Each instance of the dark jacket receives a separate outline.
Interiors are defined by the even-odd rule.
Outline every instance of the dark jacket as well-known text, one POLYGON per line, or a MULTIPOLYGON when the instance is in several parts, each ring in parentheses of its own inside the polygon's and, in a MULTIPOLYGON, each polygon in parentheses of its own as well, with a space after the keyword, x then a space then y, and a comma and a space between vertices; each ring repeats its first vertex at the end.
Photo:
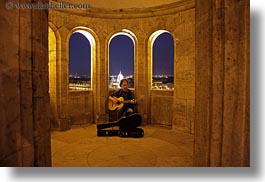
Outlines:
MULTIPOLYGON (((123 99, 126 100, 130 100, 135 99, 135 96, 131 90, 128 90, 128 92, 126 92, 121 89, 118 90, 111 94, 112 98, 114 96, 118 98, 121 97, 125 98, 123 99)), ((129 103, 125 103, 122 109, 125 109, 130 108, 134 109, 133 104, 129 103)))

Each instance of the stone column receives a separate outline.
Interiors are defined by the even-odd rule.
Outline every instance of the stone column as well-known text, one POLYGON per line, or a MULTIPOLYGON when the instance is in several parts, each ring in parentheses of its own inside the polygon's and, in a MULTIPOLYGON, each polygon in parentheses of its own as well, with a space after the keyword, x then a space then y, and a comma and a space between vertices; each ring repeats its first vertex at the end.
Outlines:
POLYGON ((57 29, 54 25, 50 24, 49 25, 49 29, 48 33, 49 39, 48 38, 49 46, 49 93, 50 97, 51 113, 51 129, 58 128, 58 121, 57 123, 58 114, 57 110, 58 106, 58 96, 57 98, 58 92, 57 93, 58 88, 58 84, 57 84, 59 80, 57 78, 57 70, 58 60, 60 60, 60 41, 60 36, 57 29))
POLYGON ((174 129, 180 132, 190 133, 194 133, 194 118, 195 96, 195 13, 194 9, 184 12, 180 12, 178 17, 174 23, 176 23, 174 33, 174 58, 174 105, 173 122, 172 124, 174 129))
MULTIPOLYGON (((16 9, 15 6, 11 7, 3 1, 0 4, 0 26, 2 27, 0 31, 1 38, 0 49, 0 91, 1 95, 0 100, 0 118, 1 122, 0 129, 0 166, 51 166, 50 136, 50 114, 48 88, 48 15, 47 10, 36 10, 16 9)), ((25 3, 30 3, 30 0, 25 3)))
POLYGON ((62 27, 58 30, 61 36, 61 47, 56 51, 60 51, 61 58, 57 59, 58 62, 56 67, 57 75, 56 89, 57 93, 57 119, 56 117, 57 122, 58 130, 63 131, 70 129, 70 121, 68 113, 68 95, 69 90, 68 86, 69 72, 69 68, 68 62, 69 64, 68 56, 69 58, 68 45, 68 39, 69 31, 66 27, 62 27))
MULTIPOLYGON (((148 65, 148 50, 147 52, 148 45, 148 41, 147 43, 148 38, 144 36, 138 36, 137 38, 138 42, 137 49, 137 55, 135 55, 136 64, 135 75, 135 93, 137 97, 138 102, 137 107, 137 112, 141 114, 142 118, 142 123, 143 125, 151 123, 148 121, 148 117, 149 119, 151 115, 150 112, 150 92, 151 88, 150 87, 151 83, 147 80, 149 79, 148 75, 151 74, 148 65)), ((138 33, 140 34, 138 35, 144 35, 142 34, 138 33)))
POLYGON ((249 152, 250 148, 250 138, 249 98, 250 100, 249 91, 250 87, 249 78, 249 10, 249 0, 241 0, 237 1, 229 0, 208 1, 202 0, 196 0, 196 78, 195 135, 194 158, 194 166, 250 166, 250 156, 249 152))
POLYGON ((108 115, 107 111, 108 111, 107 107, 108 93, 108 63, 108 45, 106 41, 107 40, 105 34, 99 34, 99 39, 100 43, 99 50, 96 51, 100 53, 101 54, 97 57, 96 64, 96 71, 95 69, 96 80, 95 87, 96 85, 95 100, 95 108, 94 106, 95 111, 96 123, 103 123, 108 122, 108 115))

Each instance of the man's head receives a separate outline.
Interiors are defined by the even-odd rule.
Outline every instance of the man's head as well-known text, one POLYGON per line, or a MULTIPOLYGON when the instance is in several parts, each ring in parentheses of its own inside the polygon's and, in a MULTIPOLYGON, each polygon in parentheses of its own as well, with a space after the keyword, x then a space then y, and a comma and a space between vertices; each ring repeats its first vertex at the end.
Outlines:
POLYGON ((122 79, 120 82, 120 86, 123 91, 128 91, 128 80, 126 79, 122 79))

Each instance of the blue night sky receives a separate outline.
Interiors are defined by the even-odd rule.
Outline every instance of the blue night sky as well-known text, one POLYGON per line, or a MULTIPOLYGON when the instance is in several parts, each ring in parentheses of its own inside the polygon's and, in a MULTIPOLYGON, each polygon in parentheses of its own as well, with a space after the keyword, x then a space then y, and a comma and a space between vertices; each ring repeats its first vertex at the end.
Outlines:
POLYGON ((73 75, 74 75, 77 73, 79 75, 90 75, 91 71, 91 47, 90 43, 86 37, 80 33, 75 33, 71 36, 69 46, 69 73, 73 75))
POLYGON ((160 75, 162 74, 173 75, 174 71, 174 46, 173 48, 174 43, 171 34, 167 33, 164 33, 159 36, 156 39, 153 45, 153 75, 160 75))
MULTIPOLYGON (((134 70, 134 45, 132 40, 128 36, 122 35, 118 35, 111 40, 109 51, 109 55, 110 63, 109 67, 110 71, 110 75, 117 75, 121 70, 124 76, 132 75, 134 70)), ((70 37, 69 52, 69 61, 70 59, 69 68, 70 74, 86 75, 90 74, 91 70, 91 66, 90 62, 91 58, 91 46, 88 40, 80 33, 75 33, 70 37)), ((172 36, 168 33, 163 33, 156 39, 153 45, 153 74, 173 74, 174 70, 173 67, 174 63, 173 58, 174 54, 173 41, 172 36)))
POLYGON ((129 75, 133 75, 134 71, 134 45, 132 39, 127 36, 123 35, 118 35, 111 40, 109 51, 109 55, 110 63, 109 67, 110 75, 118 75, 121 69, 122 74, 126 76, 129 75))

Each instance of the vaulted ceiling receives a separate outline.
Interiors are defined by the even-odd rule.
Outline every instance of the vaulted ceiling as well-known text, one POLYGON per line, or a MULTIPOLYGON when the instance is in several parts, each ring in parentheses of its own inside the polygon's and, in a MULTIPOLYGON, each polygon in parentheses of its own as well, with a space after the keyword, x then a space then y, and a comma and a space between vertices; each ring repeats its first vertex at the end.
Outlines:
MULTIPOLYGON (((62 2, 66 3, 77 4, 88 4, 93 8, 99 8, 112 10, 125 9, 142 9, 149 8, 166 5, 179 2, 185 0, 65 0, 62 2)), ((55 1, 59 2, 62 0, 52 0, 55 1)))

